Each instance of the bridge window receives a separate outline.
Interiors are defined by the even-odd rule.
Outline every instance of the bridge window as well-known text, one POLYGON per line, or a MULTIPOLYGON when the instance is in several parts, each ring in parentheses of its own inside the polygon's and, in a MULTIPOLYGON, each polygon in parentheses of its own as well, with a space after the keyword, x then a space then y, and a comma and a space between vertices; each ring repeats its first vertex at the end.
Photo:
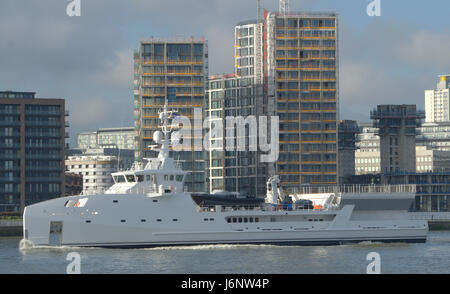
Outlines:
POLYGON ((134 175, 126 175, 127 182, 135 182, 136 180, 134 175))
POLYGON ((174 181, 174 175, 170 175, 170 181, 174 181))
POLYGON ((181 182, 182 182, 183 178, 183 175, 177 175, 176 177, 176 181, 181 182))
POLYGON ((120 176, 114 176, 115 182, 118 183, 125 183, 126 181, 124 176, 122 175, 118 175, 120 176))
POLYGON ((137 181, 140 182, 144 182, 144 175, 137 175, 137 181))

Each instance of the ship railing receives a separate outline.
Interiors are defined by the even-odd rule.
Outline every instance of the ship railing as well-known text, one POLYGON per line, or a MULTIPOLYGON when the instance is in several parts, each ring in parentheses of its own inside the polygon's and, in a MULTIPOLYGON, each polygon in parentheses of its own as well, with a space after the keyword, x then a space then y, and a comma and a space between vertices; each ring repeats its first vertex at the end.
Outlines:
POLYGON ((220 205, 210 206, 206 206, 202 205, 201 207, 200 205, 198 211, 203 212, 220 212, 241 211, 262 211, 263 207, 259 205, 246 205, 226 206, 220 205))
POLYGON ((369 193, 416 193, 416 185, 412 184, 401 184, 397 185, 351 185, 329 186, 311 186, 297 187, 290 189, 289 193, 298 194, 310 194, 333 193, 350 193, 354 194, 369 193))
POLYGON ((119 188, 112 190, 109 189, 111 188, 92 189, 84 190, 81 195, 99 195, 103 194, 107 191, 119 194, 129 193, 132 194, 142 194, 157 193, 158 191, 156 187, 148 186, 144 187, 134 187, 127 189, 119 188))
POLYGON ((249 211, 299 211, 310 212, 325 211, 336 210, 340 208, 338 206, 334 207, 318 208, 305 208, 294 205, 292 208, 284 207, 281 205, 274 206, 270 205, 245 205, 229 206, 218 205, 214 206, 198 206, 198 212, 226 212, 249 211))

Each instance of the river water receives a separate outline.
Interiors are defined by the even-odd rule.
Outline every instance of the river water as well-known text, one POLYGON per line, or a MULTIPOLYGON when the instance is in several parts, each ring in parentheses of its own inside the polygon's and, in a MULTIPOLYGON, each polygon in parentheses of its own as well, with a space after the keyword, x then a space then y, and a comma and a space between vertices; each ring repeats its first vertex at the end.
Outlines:
POLYGON ((392 243, 365 243, 335 246, 279 246, 257 245, 225 245, 153 248, 149 249, 116 249, 64 247, 58 248, 35 248, 19 249, 20 238, 0 238, 0 274, 44 273, 65 274, 72 259, 66 260, 71 251, 78 253, 80 258, 79 268, 81 273, 122 274, 122 273, 139 274, 254 274, 365 274, 372 260, 367 259, 369 253, 378 252, 380 273, 393 274, 424 274, 428 273, 439 274, 450 274, 450 231, 431 231, 426 243, 418 244, 392 243))

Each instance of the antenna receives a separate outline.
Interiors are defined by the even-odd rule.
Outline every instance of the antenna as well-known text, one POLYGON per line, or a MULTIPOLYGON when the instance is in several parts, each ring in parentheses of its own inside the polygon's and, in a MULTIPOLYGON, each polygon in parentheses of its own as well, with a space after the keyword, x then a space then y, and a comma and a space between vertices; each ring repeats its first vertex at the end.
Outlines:
POLYGON ((279 0, 279 11, 282 15, 286 15, 290 13, 290 0, 279 0))

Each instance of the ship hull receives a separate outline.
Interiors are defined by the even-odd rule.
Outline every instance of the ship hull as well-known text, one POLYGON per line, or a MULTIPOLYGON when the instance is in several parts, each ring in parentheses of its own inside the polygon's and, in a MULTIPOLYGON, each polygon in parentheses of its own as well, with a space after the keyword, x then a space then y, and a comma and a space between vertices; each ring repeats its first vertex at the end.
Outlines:
POLYGON ((372 211, 366 219, 361 212, 355 211, 355 205, 348 205, 339 210, 323 211, 298 210, 290 211, 285 210, 263 211, 256 209, 225 209, 217 205, 214 211, 199 209, 188 194, 183 194, 155 197, 151 195, 107 194, 88 196, 74 196, 54 199, 26 207, 24 214, 24 237, 36 246, 71 246, 129 248, 221 244, 261 244, 284 245, 334 245, 367 241, 378 242, 425 242, 428 231, 427 221, 405 219, 403 214, 385 213, 381 211, 377 214, 372 211), (68 200, 82 202, 83 206, 66 207, 68 200))

